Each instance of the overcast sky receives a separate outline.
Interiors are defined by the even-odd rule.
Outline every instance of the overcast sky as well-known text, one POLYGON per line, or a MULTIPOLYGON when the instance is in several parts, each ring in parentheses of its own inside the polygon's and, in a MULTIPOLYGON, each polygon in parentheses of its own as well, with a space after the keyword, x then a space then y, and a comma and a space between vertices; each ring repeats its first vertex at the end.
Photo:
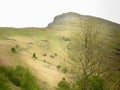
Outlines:
POLYGON ((90 15, 107 19, 120 24, 120 0, 0 0, 0 27, 44 27, 48 25, 48 23, 52 22, 55 16, 63 13, 70 12, 74 12, 85 15, 90 15))

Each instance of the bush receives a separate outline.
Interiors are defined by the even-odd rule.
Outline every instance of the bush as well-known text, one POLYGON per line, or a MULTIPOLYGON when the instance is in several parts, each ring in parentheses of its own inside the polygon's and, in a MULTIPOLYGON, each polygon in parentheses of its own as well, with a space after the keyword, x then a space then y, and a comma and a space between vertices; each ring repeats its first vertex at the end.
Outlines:
POLYGON ((10 81, 12 81, 16 86, 20 86, 21 81, 22 79, 21 78, 23 73, 25 69, 20 66, 16 66, 15 70, 14 68, 11 68, 11 70, 9 69, 8 68, 9 72, 9 77, 10 81))
POLYGON ((16 48, 14 47, 12 47, 11 50, 14 54, 16 52, 16 48))
POLYGON ((43 56, 47 56, 46 52, 44 55, 43 53, 43 56))
POLYGON ((61 67, 62 66, 58 65, 55 67, 59 70, 61 67))
POLYGON ((63 67, 61 71, 64 73, 67 73, 68 69, 67 71, 67 67, 63 67))
MULTIPOLYGON (((21 87, 21 90, 41 90, 39 86, 38 86, 36 82, 36 78, 30 73, 29 69, 26 69, 20 66, 16 66, 15 68, 11 67, 3 67, 5 68, 1 67, 3 68, 0 67, 0 74, 3 74, 7 79, 7 80, 11 81, 14 85, 21 87)), ((7 85, 7 84, 4 83, 6 82, 0 78, 0 85, 0 90, 11 90, 9 89, 1 89, 2 86, 1 85, 5 86, 3 85, 4 84, 7 85), (2 85, 1 83, 3 83, 2 85)))
MULTIPOLYGON (((97 76, 91 76, 87 78, 86 81, 87 86, 86 87, 87 90, 107 90, 103 88, 104 86, 103 80, 99 77, 97 76)), ((82 90, 83 86, 84 88, 83 83, 84 83, 83 79, 78 79, 77 81, 73 86, 73 90, 82 90)))
POLYGON ((0 90, 12 90, 8 84, 6 79, 4 78, 5 77, 0 75, 0 90))
POLYGON ((40 90, 40 88, 36 85, 36 81, 35 77, 31 75, 30 71, 27 69, 23 72, 21 79, 22 79, 20 84, 23 89, 26 90, 40 90))
POLYGON ((57 53, 54 53, 55 56, 57 56, 57 53))
POLYGON ((46 62, 46 60, 43 60, 43 62, 46 62))
POLYGON ((71 90, 70 85, 65 79, 64 77, 63 80, 62 80, 58 83, 58 87, 57 90, 71 90))
POLYGON ((49 56, 52 58, 54 58, 54 56, 52 55, 49 56))
POLYGON ((62 37, 63 40, 66 41, 71 41, 71 39, 66 37, 62 37))
POLYGON ((37 53, 33 53, 32 58, 37 59, 36 54, 37 53))

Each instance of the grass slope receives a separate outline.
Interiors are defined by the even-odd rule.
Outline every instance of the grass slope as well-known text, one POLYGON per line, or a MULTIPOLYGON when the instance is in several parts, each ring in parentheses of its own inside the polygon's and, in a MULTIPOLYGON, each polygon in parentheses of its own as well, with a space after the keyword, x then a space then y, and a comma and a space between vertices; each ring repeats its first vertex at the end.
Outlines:
MULTIPOLYGON (((79 15, 72 14, 72 16, 69 12, 69 14, 65 14, 61 15, 56 18, 55 18, 54 22, 50 24, 47 28, 18 28, 20 29, 15 28, 11 28, 1 27, 0 30, 0 65, 3 66, 15 66, 20 65, 24 67, 28 67, 33 74, 37 78, 37 82, 40 86, 46 90, 53 90, 56 86, 59 81, 64 77, 68 79, 69 81, 70 74, 68 70, 66 75, 66 66, 67 63, 63 60, 66 58, 66 54, 64 50, 67 48, 67 45, 69 41, 69 37, 71 32, 77 30, 84 24, 83 21, 90 17, 79 17, 79 15), (16 50, 15 54, 10 50, 13 46, 16 50), (37 58, 32 58, 33 54, 34 53, 35 53, 37 58), (69 19, 71 21, 66 21, 69 19), (63 70, 58 70, 59 68, 63 70), (66 19, 64 18, 69 17, 66 19)), ((119 77, 120 68, 120 25, 107 21, 97 18, 95 18, 96 22, 95 21, 95 26, 100 25, 103 27, 103 30, 106 41, 110 41, 110 43, 113 49, 114 56, 111 56, 112 60, 107 64, 114 70, 110 71, 116 73, 119 77)))

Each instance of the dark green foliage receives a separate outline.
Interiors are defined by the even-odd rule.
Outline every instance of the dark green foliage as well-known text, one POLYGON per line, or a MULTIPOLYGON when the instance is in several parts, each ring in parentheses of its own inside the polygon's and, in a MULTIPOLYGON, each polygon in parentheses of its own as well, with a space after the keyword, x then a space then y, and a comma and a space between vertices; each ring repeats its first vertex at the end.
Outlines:
POLYGON ((103 81, 100 77, 94 76, 93 77, 89 77, 87 80, 89 89, 92 90, 104 90, 103 87, 104 83, 103 85, 103 81))
MULTIPOLYGON (((7 78, 7 80, 8 80, 14 84, 15 85, 19 87, 21 87, 22 90, 40 90, 40 88, 37 84, 36 82, 36 78, 30 73, 29 69, 26 69, 20 66, 16 66, 15 68, 11 67, 0 67, 0 72, 3 76, 7 78)), ((0 89, 1 90, 11 90, 9 89, 0 89)))
MULTIPOLYGON (((103 81, 100 77, 96 76, 92 76, 90 77, 89 77, 85 80, 87 80, 87 85, 86 89, 89 90, 105 90, 104 87, 104 82, 103 81)), ((78 79, 80 80, 77 80, 75 84, 74 83, 72 87, 73 89, 74 90, 83 90, 83 83, 84 83, 82 79, 78 79)))
POLYGON ((20 85, 23 89, 24 90, 40 90, 40 88, 36 85, 36 81, 35 77, 31 75, 30 71, 27 69, 23 72, 22 76, 21 80, 22 78, 20 85))
POLYGON ((11 52, 16 53, 16 52, 19 47, 17 44, 16 46, 15 46, 11 48, 11 52))
POLYGON ((33 53, 32 58, 37 59, 36 53, 33 53))
POLYGON ((22 79, 21 80, 22 75, 25 70, 25 69, 20 66, 16 66, 15 70, 14 68, 12 68, 10 69, 12 70, 8 69, 9 73, 7 74, 10 76, 8 76, 10 80, 11 82, 12 80, 12 84, 13 82, 16 86, 20 86, 21 81, 22 79))
POLYGON ((7 80, 5 79, 3 75, 0 75, 0 90, 12 90, 8 84, 7 80))
POLYGON ((64 77, 63 80, 62 80, 58 83, 58 87, 57 90, 71 90, 70 85, 65 79, 64 77))
POLYGON ((37 57, 36 56, 35 52, 34 54, 33 52, 33 58, 37 57))
POLYGON ((15 53, 16 52, 16 48, 14 47, 12 47, 11 50, 11 52, 15 53))

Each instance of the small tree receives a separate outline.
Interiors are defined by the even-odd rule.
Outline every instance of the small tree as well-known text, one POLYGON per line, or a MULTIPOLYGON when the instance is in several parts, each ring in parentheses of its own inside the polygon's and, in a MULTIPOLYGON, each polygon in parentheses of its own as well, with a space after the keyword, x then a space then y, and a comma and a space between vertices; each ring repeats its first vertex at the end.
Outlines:
POLYGON ((14 47, 12 47, 11 50, 14 54, 16 52, 16 48, 14 47))
POLYGON ((36 54, 37 53, 33 53, 32 59, 33 58, 37 59, 36 54))

